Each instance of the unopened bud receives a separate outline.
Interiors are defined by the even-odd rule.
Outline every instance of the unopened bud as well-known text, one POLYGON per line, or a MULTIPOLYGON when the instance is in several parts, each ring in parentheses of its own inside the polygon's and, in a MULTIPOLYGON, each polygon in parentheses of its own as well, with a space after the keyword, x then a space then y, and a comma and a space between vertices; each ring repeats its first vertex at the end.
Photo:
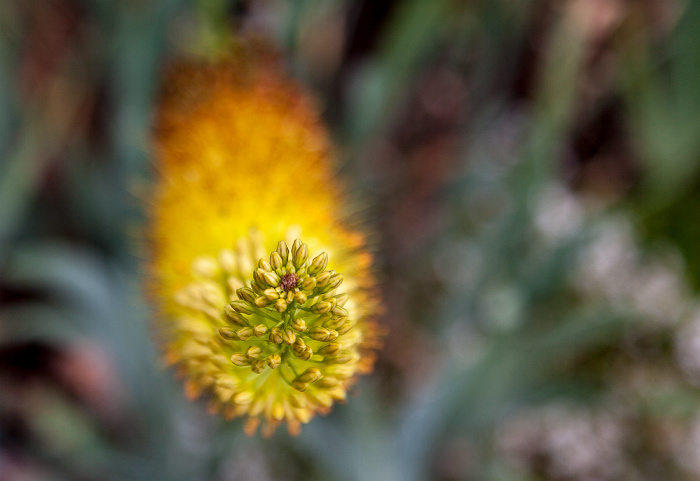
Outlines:
POLYGON ((291 384, 293 388, 301 392, 303 392, 307 390, 308 386, 308 384, 300 381, 294 380, 291 384))
POLYGON ((307 369, 295 379, 305 383, 311 383, 315 382, 321 378, 321 373, 319 369, 313 367, 307 369))
POLYGON ((230 359, 233 364, 237 366, 241 366, 241 367, 249 365, 251 361, 243 354, 241 353, 235 353, 231 355, 230 359))
POLYGON ((342 326, 340 326, 337 330, 338 334, 344 334, 351 330, 354 326, 355 322, 349 319, 344 322, 342 326))
POLYGON ((248 404, 252 401, 253 397, 252 393, 248 391, 244 391, 238 393, 232 397, 232 401, 237 404, 243 405, 247 405, 248 404))
POLYGON ((309 330, 308 335, 313 339, 319 341, 324 341, 328 338, 329 330, 325 328, 321 327, 314 327, 309 330))
POLYGON ((281 356, 278 354, 272 354, 267 358, 267 362, 268 366, 272 369, 276 369, 280 364, 281 362, 281 356))
POLYGON ((308 259, 308 248, 306 244, 302 243, 301 244, 294 254, 294 264, 297 270, 301 269, 305 264, 308 259))
POLYGON ((308 277, 304 279, 301 284, 300 289, 307 292, 311 292, 316 287, 317 281, 315 277, 308 277))
POLYGON ((302 332, 306 330, 307 328, 306 324, 304 320, 300 318, 296 318, 291 322, 291 327, 297 331, 301 331, 302 332))
POLYGON ((293 351, 298 355, 302 353, 305 349, 306 345, 302 338, 298 336, 297 336, 292 347, 293 351))
POLYGON ((247 350, 245 354, 246 357, 250 359, 257 359, 259 356, 261 352, 261 348, 257 346, 250 346, 247 350))
POLYGON ((274 306, 275 310, 276 310, 280 313, 284 312, 287 309, 288 305, 287 301, 283 299, 279 299, 275 302, 274 306))
POLYGON ((317 286, 321 287, 326 285, 330 280, 332 275, 330 271, 326 271, 316 276, 316 280, 317 286))
POLYGON ((258 296, 254 301, 255 306, 261 308, 265 307, 269 305, 271 301, 269 301, 266 297, 262 296, 258 296))
POLYGON ((320 388, 327 389, 332 389, 337 387, 340 385, 340 381, 338 379, 331 377, 324 377, 318 381, 315 385, 320 388))
POLYGON ((262 324, 257 324, 259 325, 254 326, 253 330, 256 337, 262 337, 266 333, 268 329, 266 325, 262 324))
POLYGON ((264 360, 257 360, 251 364, 251 369, 254 373, 259 374, 263 372, 266 364, 264 360))
POLYGON ((306 361, 310 359, 313 355, 313 351, 311 347, 307 345, 302 352, 298 354, 295 351, 295 355, 300 359, 304 361, 306 361))
POLYGON ((265 289, 263 293, 264 297, 270 301, 274 301, 278 299, 279 297, 279 293, 273 288, 267 288, 269 289, 265 289))
POLYGON ((279 241, 276 251, 282 261, 282 264, 286 264, 288 257, 289 250, 285 242, 283 241, 279 241))
POLYGON ((296 334, 290 329, 284 329, 286 330, 282 331, 281 336, 284 342, 290 345, 291 345, 295 342, 296 338, 296 334))
POLYGON ((239 300, 235 300, 230 303, 230 307, 236 312, 241 314, 245 314, 249 315, 253 313, 253 311, 249 308, 247 303, 245 301, 239 300))
POLYGON ((294 294, 294 301, 301 305, 303 305, 307 300, 307 296, 301 291, 296 291, 294 294))
POLYGON ((323 355, 330 356, 334 356, 338 354, 342 346, 338 343, 332 342, 318 350, 318 353, 323 355))
POLYGON ((314 258, 311 263, 308 269, 309 276, 313 276, 322 271, 326 268, 328 261, 328 255, 324 252, 314 258))
POLYGON ((276 327, 270 330, 269 339, 272 343, 277 344, 281 344, 283 341, 282 333, 280 329, 276 327))
POLYGON ((262 272, 261 276, 264 282, 268 285, 272 287, 276 287, 279 283, 280 281, 279 277, 276 273, 268 271, 260 271, 262 272))
POLYGON ((241 288, 236 291, 237 295, 240 299, 249 303, 254 303, 256 297, 252 289, 248 288, 241 288))
POLYGON ((332 307, 331 303, 326 301, 322 301, 315 304, 311 307, 311 311, 317 314, 322 314, 328 312, 329 312, 332 307))
POLYGON ((270 258, 270 264, 273 269, 279 269, 283 264, 282 258, 280 256, 278 252, 272 252, 270 258))
POLYGON ((254 334, 254 332, 252 328, 248 327, 244 327, 235 332, 240 340, 246 341, 250 339, 254 334))
POLYGON ((229 340, 237 340, 238 338, 235 331, 232 329, 227 327, 223 327, 218 330, 220 336, 224 339, 229 340))
POLYGON ((342 307, 346 304, 349 299, 349 296, 346 292, 335 297, 336 299, 337 305, 342 307))
POLYGON ((330 342, 334 341, 338 338, 339 334, 336 330, 330 329, 328 330, 328 334, 325 340, 325 341, 330 342))
POLYGON ((231 322, 240 326, 248 326, 247 319, 240 314, 235 311, 230 305, 224 306, 224 312, 227 319, 231 322))

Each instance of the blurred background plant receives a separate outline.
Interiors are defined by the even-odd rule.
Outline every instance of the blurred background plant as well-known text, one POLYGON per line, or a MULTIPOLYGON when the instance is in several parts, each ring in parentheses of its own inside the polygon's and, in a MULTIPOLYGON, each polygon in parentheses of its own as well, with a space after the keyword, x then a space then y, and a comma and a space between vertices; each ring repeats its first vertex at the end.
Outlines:
POLYGON ((700 223, 696 220, 700 186, 700 4, 694 0, 434 0, 294 0, 141 0, 7 0, 0 4, 0 480, 8 480, 574 480, 700 480, 700 223), (264 37, 278 49, 290 74, 313 91, 337 142, 338 167, 373 230, 389 332, 375 373, 361 381, 348 403, 312 423, 295 439, 280 431, 270 440, 242 437, 240 425, 207 415, 202 405, 185 401, 171 373, 163 370, 151 342, 150 312, 141 295, 143 192, 149 188, 149 131, 162 68, 176 57, 225 50, 230 33, 264 37))

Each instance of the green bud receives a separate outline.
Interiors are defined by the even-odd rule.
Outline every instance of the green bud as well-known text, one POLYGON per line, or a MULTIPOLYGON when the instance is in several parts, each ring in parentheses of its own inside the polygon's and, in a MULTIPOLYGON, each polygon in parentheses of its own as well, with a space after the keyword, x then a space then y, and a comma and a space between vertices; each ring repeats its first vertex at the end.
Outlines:
POLYGON ((334 356, 338 354, 342 346, 338 343, 333 342, 331 343, 330 343, 318 350, 318 353, 323 355, 330 356, 334 356))
POLYGON ((325 327, 329 329, 337 329, 344 324, 347 319, 347 317, 340 317, 336 318, 332 316, 329 320, 323 323, 323 327, 325 327))
POLYGON ((269 339, 272 343, 277 344, 281 344, 283 341, 282 333, 280 329, 276 327, 270 330, 269 339))
POLYGON ((325 340, 325 341, 330 342, 334 341, 338 338, 339 334, 336 330, 330 329, 328 331, 328 335, 325 340))
POLYGON ((300 381, 294 380, 291 384, 293 388, 301 392, 303 392, 307 390, 308 386, 308 384, 300 381))
POLYGON ((332 274, 330 271, 326 271, 319 274, 316 278, 317 286, 322 287, 326 285, 330 281, 332 274))
POLYGON ((302 268, 305 264, 308 259, 308 248, 306 244, 302 243, 296 251, 294 255, 294 265, 298 270, 302 268))
POLYGON ((336 306, 332 308, 331 312, 336 316, 341 317, 345 317, 349 316, 347 310, 342 307, 336 305, 336 306))
POLYGON ((355 354, 349 351, 345 351, 341 350, 337 356, 332 358, 325 358, 324 361, 337 364, 345 364, 350 362, 356 359, 355 354))
POLYGON ((258 359, 251 364, 251 369, 254 373, 259 374, 263 372, 265 368, 265 360, 262 360, 258 359))
POLYGON ((263 337, 267 331, 268 329, 266 325, 262 324, 257 324, 259 325, 254 326, 253 330, 256 337, 263 337))
POLYGON ((307 292, 311 292, 316 286, 317 281, 315 277, 308 277, 303 280, 301 284, 300 289, 307 292))
POLYGON ((274 272, 266 271, 262 271, 261 275, 265 283, 270 286, 274 288, 275 287, 279 284, 280 280, 278 275, 274 272))
POLYGON ((306 330, 307 328, 306 324, 304 320, 300 318, 296 318, 291 322, 291 327, 297 331, 301 331, 302 332, 306 330))
POLYGON ((318 314, 322 314, 330 311, 332 307, 332 305, 330 302, 322 301, 315 304, 311 307, 311 311, 314 313, 318 314))
POLYGON ((270 301, 274 301, 278 299, 279 297, 279 293, 273 288, 267 288, 269 289, 265 289, 263 293, 264 297, 270 301))
POLYGON ((295 379, 305 383, 312 383, 317 381, 321 378, 321 374, 320 370, 314 367, 312 367, 307 369, 295 379))
POLYGON ((283 266, 287 262, 288 258, 289 250, 285 242, 283 241, 279 241, 276 251, 276 252, 279 256, 281 258, 283 266))
POLYGON ((230 307, 235 311, 241 314, 246 314, 248 315, 253 314, 253 311, 249 308, 247 303, 245 301, 239 300, 235 300, 230 303, 230 307))
POLYGON ((249 340, 253 335, 254 333, 252 328, 248 327, 244 327, 244 328, 239 329, 236 333, 239 339, 245 341, 249 340))
POLYGON ((278 269, 282 267, 284 263, 278 252, 272 252, 270 258, 270 264, 273 269, 278 269))
POLYGON ((354 327, 355 323, 355 322, 349 319, 344 322, 342 326, 337 329, 338 334, 342 335, 343 334, 347 333, 349 331, 354 327))
POLYGON ((349 299, 349 296, 346 292, 335 297, 336 299, 337 305, 342 307, 346 304, 349 299))
POLYGON ((327 253, 323 252, 314 258, 311 263, 308 269, 309 276, 313 276, 320 272, 324 271, 327 265, 328 261, 328 257, 327 253))
POLYGON ((329 330, 322 327, 314 327, 309 330, 308 335, 313 339, 319 341, 326 341, 329 335, 329 330))
POLYGON ((337 379, 332 377, 323 377, 323 378, 319 380, 316 384, 317 388, 329 389, 333 389, 339 386, 341 382, 337 379))
POLYGON ((271 355, 267 358, 267 362, 268 366, 272 369, 276 369, 281 363, 281 357, 280 355, 275 353, 271 355))
MULTIPOLYGON (((309 360, 313 355, 313 351, 310 346, 306 346, 303 351, 303 352, 297 355, 298 358, 305 361, 309 360)), ((297 354, 296 351, 295 354, 297 354)))
POLYGON ((290 329, 286 329, 281 332, 281 336, 284 342, 290 345, 291 345, 295 342, 296 338, 296 334, 290 329))
POLYGON ((230 358, 231 361, 234 365, 243 367, 249 365, 251 361, 243 354, 241 353, 234 353, 230 358))
POLYGON ((232 401, 237 404, 243 405, 247 405, 248 404, 252 401, 253 397, 252 393, 248 391, 243 391, 238 393, 232 397, 232 401))
POLYGON ((255 298, 254 303, 256 307, 262 308, 267 306, 272 302, 263 296, 258 296, 260 297, 255 298))
POLYGON ((241 288, 236 291, 237 295, 240 299, 249 303, 254 303, 256 297, 253 291, 249 288, 241 288))
POLYGON ((235 311, 230 305, 226 305, 224 309, 227 319, 233 323, 243 327, 248 325, 247 319, 240 314, 235 311))
POLYGON ((223 327, 218 330, 219 334, 223 339, 228 340, 238 340, 236 333, 233 329, 227 327, 223 327))
POLYGON ((301 337, 297 336, 292 347, 293 351, 298 355, 299 355, 303 352, 306 347, 306 345, 301 337))
POLYGON ((267 271, 271 271, 272 269, 271 265, 266 260, 262 259, 260 259, 258 263, 258 267, 263 270, 267 271))
POLYGON ((301 291, 296 291, 294 294, 294 301, 301 305, 303 305, 307 300, 307 296, 301 291))
POLYGON ((261 348, 257 346, 250 346, 247 350, 245 354, 245 356, 249 359, 257 359, 259 356, 261 352, 261 348))
POLYGON ((274 308, 280 313, 284 312, 287 309, 288 305, 287 301, 283 299, 278 299, 275 303, 274 308))

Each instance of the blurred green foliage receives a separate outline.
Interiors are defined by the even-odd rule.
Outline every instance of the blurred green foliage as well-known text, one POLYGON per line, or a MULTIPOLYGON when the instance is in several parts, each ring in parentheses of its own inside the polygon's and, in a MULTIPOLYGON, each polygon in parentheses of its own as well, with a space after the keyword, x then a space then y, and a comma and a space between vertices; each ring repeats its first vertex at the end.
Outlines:
POLYGON ((199 1, 11 0, 0 5, 0 423, 0 479, 84 480, 291 480, 692 480, 700 476, 700 392, 700 317, 696 309, 700 273, 699 228, 696 219, 700 169, 700 1, 480 1, 199 1), (149 326, 150 309, 141 292, 145 192, 150 188, 149 130, 163 66, 178 56, 225 51, 230 34, 262 36, 275 45, 290 73, 317 95, 338 146, 340 173, 352 187, 374 236, 389 333, 375 373, 363 380, 347 404, 305 427, 298 439, 281 432, 269 440, 243 437, 240 425, 207 415, 200 403, 187 403, 171 372, 161 369, 149 326))

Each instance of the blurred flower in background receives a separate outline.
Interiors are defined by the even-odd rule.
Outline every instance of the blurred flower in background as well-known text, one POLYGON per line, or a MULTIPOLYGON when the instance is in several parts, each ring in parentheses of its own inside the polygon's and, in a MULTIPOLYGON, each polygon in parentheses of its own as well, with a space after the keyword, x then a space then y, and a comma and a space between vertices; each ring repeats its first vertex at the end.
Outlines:
MULTIPOLYGON (((700 407, 698 326, 700 158, 700 37, 700 2, 673 0, 382 1, 162 0, 107 2, 102 0, 8 1, 0 4, 0 146, 0 479, 63 480, 185 479, 218 480, 581 480, 697 480, 700 407), (379 322, 389 331, 373 372, 347 390, 349 401, 308 424, 296 438, 279 429, 270 439, 242 435, 242 420, 208 416, 206 402, 189 402, 156 354, 148 321, 154 316, 142 298, 147 199, 153 199, 155 157, 150 144, 164 72, 177 59, 230 54, 232 36, 260 36, 278 52, 282 69, 315 98, 336 149, 337 163, 326 168, 346 186, 352 202, 343 203, 344 216, 365 218, 385 311, 379 322)), ((308 244, 311 260, 325 247, 308 244)), ((281 239, 268 239, 266 257, 281 239)), ((201 254, 217 259, 217 245, 201 254)), ((189 275, 192 258, 180 267, 189 275)))

